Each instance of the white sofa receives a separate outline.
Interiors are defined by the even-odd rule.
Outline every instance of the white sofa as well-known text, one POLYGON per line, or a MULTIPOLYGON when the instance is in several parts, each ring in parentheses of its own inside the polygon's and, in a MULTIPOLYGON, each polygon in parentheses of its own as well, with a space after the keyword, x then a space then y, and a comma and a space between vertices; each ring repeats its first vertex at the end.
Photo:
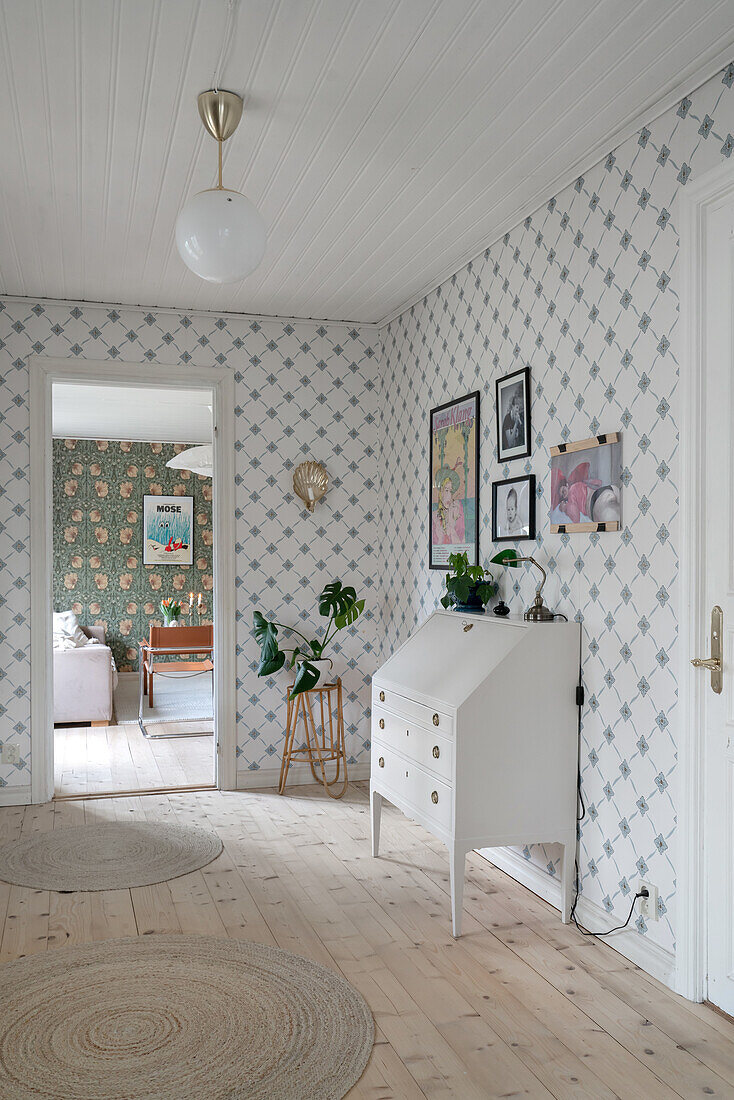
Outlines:
POLYGON ((65 650, 53 649, 54 704, 54 723, 89 723, 100 726, 109 725, 113 712, 113 693, 117 680, 111 649, 105 643, 104 627, 81 627, 87 637, 94 638, 101 644, 84 646, 65 650))

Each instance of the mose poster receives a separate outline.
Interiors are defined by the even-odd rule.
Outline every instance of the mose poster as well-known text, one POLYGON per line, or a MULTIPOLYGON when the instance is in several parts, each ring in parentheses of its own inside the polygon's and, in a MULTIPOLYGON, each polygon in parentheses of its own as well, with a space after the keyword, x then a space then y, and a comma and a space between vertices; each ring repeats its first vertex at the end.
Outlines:
POLYGON ((193 497, 177 496, 153 496, 145 495, 144 500, 143 528, 144 532, 143 565, 191 565, 193 561, 193 497))
POLYGON ((430 415, 430 469, 431 473, 430 504, 429 567, 447 569, 450 554, 466 552, 470 565, 478 564, 478 501, 477 497, 479 452, 479 391, 432 409, 430 415))

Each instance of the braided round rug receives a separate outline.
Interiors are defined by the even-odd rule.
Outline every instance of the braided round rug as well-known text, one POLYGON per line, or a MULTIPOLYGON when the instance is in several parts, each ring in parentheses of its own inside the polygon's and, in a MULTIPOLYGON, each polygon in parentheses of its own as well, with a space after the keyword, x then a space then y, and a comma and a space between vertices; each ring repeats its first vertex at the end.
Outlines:
POLYGON ((37 889, 64 892, 121 889, 155 884, 175 878, 206 866, 222 852, 222 843, 215 832, 191 826, 133 822, 116 824, 91 825, 36 833, 0 848, 0 881, 37 889))
POLYGON ((201 936, 157 935, 66 947, 0 965, 0 1096, 5 1100, 297 1100, 340 1100, 362 1075, 374 1041, 372 1014, 359 993, 339 975, 302 957, 265 945, 201 936))

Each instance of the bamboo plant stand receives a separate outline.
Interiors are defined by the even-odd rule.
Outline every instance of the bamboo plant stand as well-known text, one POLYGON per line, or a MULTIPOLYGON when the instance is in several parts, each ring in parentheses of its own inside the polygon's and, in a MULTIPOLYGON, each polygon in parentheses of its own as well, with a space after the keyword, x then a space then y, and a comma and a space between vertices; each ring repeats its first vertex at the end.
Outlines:
POLYGON ((308 760, 315 781, 321 783, 329 796, 335 799, 341 798, 346 791, 348 782, 341 679, 337 678, 334 682, 320 685, 300 694, 292 701, 289 688, 286 693, 287 709, 287 722, 279 785, 279 794, 284 794, 289 768, 294 759, 304 757, 308 760), (305 740, 300 746, 295 745, 300 716, 305 740), (327 765, 335 765, 333 778, 327 778, 327 765), (318 727, 314 717, 314 710, 320 719, 318 727))

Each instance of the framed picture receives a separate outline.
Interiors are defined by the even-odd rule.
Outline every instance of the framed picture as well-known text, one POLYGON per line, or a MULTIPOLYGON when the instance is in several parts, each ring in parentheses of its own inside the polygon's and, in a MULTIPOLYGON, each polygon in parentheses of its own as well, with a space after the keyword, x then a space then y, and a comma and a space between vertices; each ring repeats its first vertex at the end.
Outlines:
POLYGON ((524 368, 498 379, 496 385, 497 442, 499 462, 505 462, 516 458, 527 457, 531 454, 530 381, 530 368, 524 368))
POLYGON ((514 541, 535 538, 535 517, 536 483, 535 475, 525 475, 520 477, 494 482, 492 486, 492 542, 514 541))
POLYGON ((143 499, 143 565, 193 565, 193 496, 163 496, 145 495, 143 499))
POLYGON ((447 569, 450 554, 466 552, 470 565, 478 565, 479 551, 478 497, 479 473, 479 396, 479 391, 432 409, 430 413, 430 461, 429 568, 434 569, 447 569))
POLYGON ((616 531, 621 528, 622 447, 619 433, 613 433, 551 448, 551 532, 556 533, 616 531))

